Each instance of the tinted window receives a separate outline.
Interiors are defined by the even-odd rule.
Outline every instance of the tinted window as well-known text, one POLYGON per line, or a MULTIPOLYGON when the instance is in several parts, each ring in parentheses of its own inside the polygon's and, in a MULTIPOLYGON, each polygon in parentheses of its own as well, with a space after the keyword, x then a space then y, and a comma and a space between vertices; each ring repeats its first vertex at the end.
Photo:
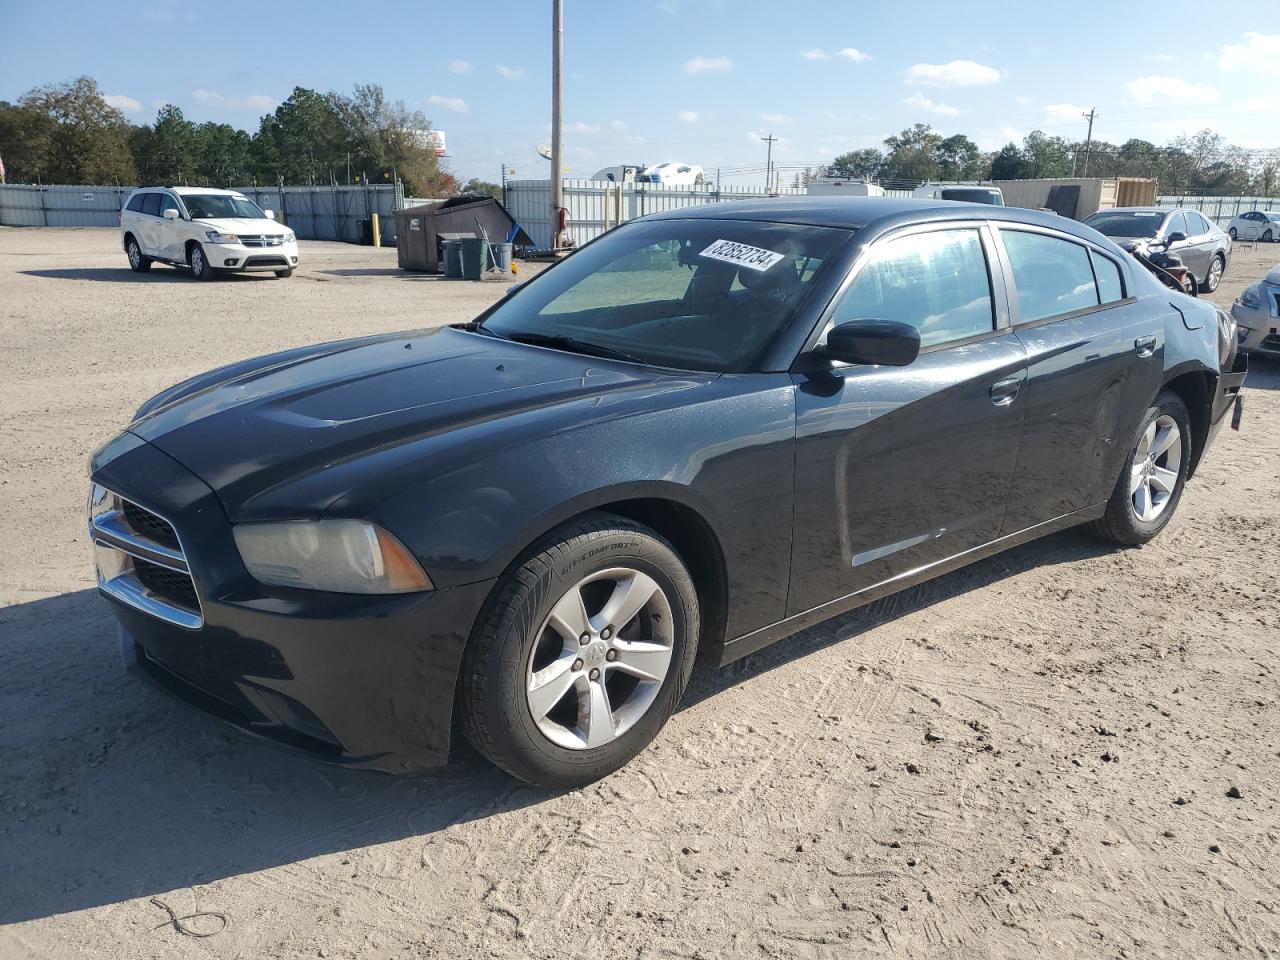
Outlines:
POLYGON ((1192 231, 1196 234, 1203 234, 1211 232, 1213 226, 1208 222, 1204 216, 1197 212, 1189 212, 1186 214, 1188 221, 1188 225, 1192 227, 1192 231))
POLYGON ((1177 212, 1170 217, 1165 226, 1164 233, 1166 237, 1175 232, 1180 232, 1189 235, 1193 232, 1188 227, 1185 217, 1182 212, 1177 212))
POLYGON ((1091 252, 1101 303, 1108 303, 1121 300, 1124 296, 1120 270, 1117 264, 1109 258, 1095 252, 1091 252))
POLYGON ((1001 233, 1011 265, 1023 322, 1029 322, 1094 306, 1100 303, 1087 249, 1079 244, 1042 234, 1001 229, 1001 233))
POLYGON ((160 194, 160 211, 162 216, 165 209, 172 208, 181 212, 178 202, 173 196, 166 194, 160 194))
POLYGON ((142 213, 153 216, 160 216, 161 202, 161 195, 156 193, 149 193, 144 196, 142 208, 142 213))
POLYGON ((836 309, 834 323, 863 319, 891 319, 911 324, 920 331, 922 347, 956 340, 991 331, 995 327, 989 273, 979 234, 976 229, 956 229, 909 235, 873 247, 873 258, 859 273, 836 309))
POLYGON ((623 354, 644 362, 687 369, 744 372, 794 319, 797 309, 829 256, 850 238, 846 230, 767 222, 687 219, 643 221, 621 227, 586 246, 497 305, 483 320, 483 329, 511 339, 546 343, 548 338, 562 338, 549 345, 594 355, 623 354))
POLYGON ((127 209, 134 212, 143 212, 143 203, 146 195, 139 193, 130 198, 126 208, 127 209))
POLYGON ((994 190, 978 188, 946 188, 941 191, 940 199, 955 201, 981 203, 991 205, 1003 206, 1002 195, 994 190))
POLYGON ((1155 236, 1166 214, 1159 211, 1101 211, 1090 216, 1083 222, 1107 236, 1127 238, 1150 238, 1155 236))

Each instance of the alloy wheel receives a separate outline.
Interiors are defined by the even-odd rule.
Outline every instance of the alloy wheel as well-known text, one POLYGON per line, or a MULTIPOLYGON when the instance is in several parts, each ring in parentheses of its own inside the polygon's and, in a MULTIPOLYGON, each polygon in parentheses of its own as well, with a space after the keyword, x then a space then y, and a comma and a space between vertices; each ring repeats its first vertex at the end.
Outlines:
POLYGON ((642 718, 655 701, 670 668, 674 644, 674 626, 671 603, 661 586, 649 575, 630 567, 614 567, 585 576, 560 598, 538 630, 526 669, 526 702, 535 727, 553 744, 572 750, 594 749, 617 739, 642 718))
POLYGON ((1206 289, 1210 292, 1216 291, 1224 271, 1223 261, 1218 257, 1215 256, 1212 261, 1206 283, 1206 289))
POLYGON ((1177 488, 1182 462, 1182 438, 1177 422, 1167 414, 1158 417, 1148 425, 1137 445, 1131 465, 1129 490, 1134 511, 1139 521, 1152 522, 1164 512, 1177 488))
POLYGON ((201 248, 197 246, 192 249, 190 261, 193 274, 198 277, 202 276, 206 267, 203 254, 201 248))
POLYGON ((131 267, 136 270, 140 264, 141 260, 140 252, 136 242, 130 242, 127 250, 127 254, 131 267))

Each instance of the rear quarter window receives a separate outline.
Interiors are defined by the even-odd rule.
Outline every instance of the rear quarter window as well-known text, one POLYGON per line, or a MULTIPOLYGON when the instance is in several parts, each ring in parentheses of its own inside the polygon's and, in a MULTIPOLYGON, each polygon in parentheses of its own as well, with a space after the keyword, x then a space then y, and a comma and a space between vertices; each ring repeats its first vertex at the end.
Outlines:
POLYGON ((1092 260, 1099 293, 1100 302, 1104 304, 1118 301, 1124 298, 1124 292, 1120 268, 1114 261, 1104 255, 1091 251, 1092 260))

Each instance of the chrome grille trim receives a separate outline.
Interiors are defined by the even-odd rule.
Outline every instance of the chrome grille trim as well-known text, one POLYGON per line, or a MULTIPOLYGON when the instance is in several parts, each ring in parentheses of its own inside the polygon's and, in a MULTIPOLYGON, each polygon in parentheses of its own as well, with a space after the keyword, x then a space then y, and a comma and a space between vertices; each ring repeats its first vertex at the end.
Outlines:
POLYGON ((275 247, 284 245, 284 235, 240 235, 239 239, 243 246, 258 247, 275 247))
POLYGON ((88 532, 94 547, 98 586, 106 594, 149 615, 189 630, 195 630, 203 626, 203 615, 199 596, 186 559, 180 536, 171 521, 99 484, 93 484, 89 505, 88 532), (147 586, 139 576, 136 561, 149 563, 186 576, 191 582, 191 596, 196 599, 193 608, 147 586), (145 535, 129 524, 124 512, 125 503, 167 524, 179 546, 176 550, 145 535))

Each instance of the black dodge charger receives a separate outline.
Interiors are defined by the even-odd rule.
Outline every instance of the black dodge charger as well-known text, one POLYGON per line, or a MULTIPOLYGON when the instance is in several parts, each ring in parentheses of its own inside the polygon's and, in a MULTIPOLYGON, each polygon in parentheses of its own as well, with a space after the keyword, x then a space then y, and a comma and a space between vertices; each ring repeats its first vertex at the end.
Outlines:
POLYGON ((1164 528, 1246 377, 1231 319, 1209 304, 1166 290, 1106 237, 1074 221, 1026 210, 887 198, 806 198, 723 204, 644 217, 612 231, 540 274, 467 325, 310 346, 234 364, 196 377, 147 401, 127 429, 94 455, 89 516, 100 590, 114 607, 129 668, 172 694, 253 733, 339 763, 408 773, 446 762, 454 720, 483 754, 514 776, 549 787, 584 783, 616 769, 648 745, 678 705, 699 652, 723 665, 818 621, 1038 536, 1086 522, 1114 544, 1140 545, 1164 528))

